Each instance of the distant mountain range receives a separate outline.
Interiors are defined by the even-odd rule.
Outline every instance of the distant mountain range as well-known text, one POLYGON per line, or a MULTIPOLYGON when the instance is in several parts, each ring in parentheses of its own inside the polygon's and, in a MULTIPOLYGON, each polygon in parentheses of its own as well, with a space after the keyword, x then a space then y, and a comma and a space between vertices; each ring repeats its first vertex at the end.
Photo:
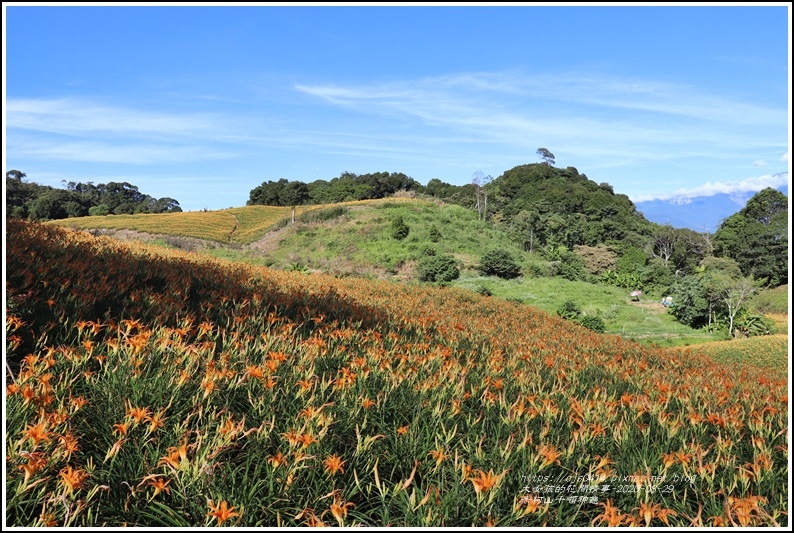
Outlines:
MULTIPOLYGON (((722 221, 742 209, 746 203, 758 191, 732 194, 717 194, 709 196, 704 196, 635 202, 637 210, 643 213, 647 220, 660 224, 669 224, 677 228, 688 228, 696 231, 713 233, 717 230, 722 221)), ((788 183, 776 188, 788 197, 788 183)))

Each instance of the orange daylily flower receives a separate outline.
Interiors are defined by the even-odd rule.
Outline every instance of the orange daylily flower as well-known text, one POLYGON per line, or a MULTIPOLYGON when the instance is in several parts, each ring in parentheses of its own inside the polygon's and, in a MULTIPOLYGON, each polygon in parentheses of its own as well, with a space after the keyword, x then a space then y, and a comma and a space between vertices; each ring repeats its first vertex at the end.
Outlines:
POLYGON ((645 526, 650 526, 651 523, 656 514, 657 511, 660 506, 658 504, 642 503, 640 504, 639 513, 640 517, 645 521, 645 526))
POLYGON ((258 366, 246 366, 246 374, 252 377, 259 379, 264 379, 264 371, 262 367, 258 366))
POLYGON ((609 527, 615 527, 621 525, 626 519, 626 515, 622 514, 618 508, 614 506, 612 500, 608 499, 605 503, 599 503, 600 506, 604 507, 604 512, 594 518, 591 524, 594 526, 606 522, 609 527))
POLYGON ((521 516, 535 513, 541 506, 542 500, 539 496, 532 494, 533 495, 524 496, 517 501, 515 508, 516 512, 521 512, 521 516))
POLYGON ((160 492, 164 492, 170 495, 170 489, 167 485, 169 484, 171 480, 165 480, 159 477, 155 477, 149 481, 149 486, 153 486, 155 490, 153 497, 156 497, 160 492))
POLYGON ((552 446, 541 445, 537 453, 543 458, 543 466, 547 466, 557 461, 562 454, 562 452, 558 451, 552 446))
POLYGON ((346 516, 349 508, 356 507, 352 502, 347 502, 343 503, 340 497, 336 495, 334 501, 330 506, 330 510, 332 514, 337 521, 340 527, 343 527, 343 520, 346 516))
POLYGON ((668 520, 668 516, 677 516, 676 512, 670 509, 662 508, 657 508, 656 511, 656 517, 660 519, 665 525, 670 526, 668 520))
POLYGON ((24 476, 23 485, 27 485, 30 478, 33 475, 45 465, 46 465, 47 461, 44 457, 43 452, 23 452, 28 459, 28 462, 18 467, 19 469, 24 471, 24 476))
POLYGON ((334 475, 338 472, 344 472, 343 465, 347 462, 342 460, 338 455, 334 454, 329 457, 323 461, 325 468, 326 472, 330 475, 334 475))
POLYGON ((87 473, 79 469, 75 469, 71 466, 66 466, 59 473, 60 480, 65 490, 64 494, 67 495, 73 492, 74 490, 79 489, 83 482, 87 478, 87 473))
POLYGON ((78 396, 70 399, 70 404, 74 411, 76 412, 89 402, 82 396, 78 396))
POLYGON ((151 433, 158 429, 158 428, 163 427, 165 418, 162 411, 157 413, 148 415, 143 419, 150 424, 147 432, 151 433))
POLYGON ((72 454, 79 450, 79 444, 78 440, 74 435, 70 433, 66 433, 59 438, 62 447, 68 458, 70 458, 72 454))
POLYGON ((127 422, 123 422, 125 423, 118 423, 113 425, 114 431, 118 432, 121 436, 126 436, 129 428, 129 423, 127 422))
POLYGON ((494 474, 492 469, 487 474, 481 470, 475 470, 476 476, 468 477, 465 481, 471 481, 475 490, 476 494, 480 494, 482 492, 486 492, 497 486, 501 481, 507 470, 498 475, 494 474))
POLYGON ((284 432, 279 435, 287 439, 290 445, 297 445, 300 441, 300 436, 294 429, 290 429, 288 432, 284 432))
POLYGON ((590 429, 591 435, 592 437, 596 437, 600 435, 606 435, 606 430, 600 423, 590 424, 590 429))
POLYGON ((277 455, 272 455, 268 457, 268 462, 275 468, 276 468, 283 464, 287 464, 287 459, 280 450, 275 454, 277 455))
POLYGON ((302 445, 303 448, 306 448, 312 444, 320 440, 310 433, 305 433, 298 436, 298 440, 302 445))
POLYGON ((436 459, 436 467, 440 466, 441 462, 445 459, 449 458, 451 456, 444 451, 444 447, 441 447, 437 450, 432 450, 427 454, 436 459))
POLYGON ((144 420, 149 416, 150 416, 150 412, 148 408, 143 408, 133 407, 128 404, 127 411, 127 416, 131 418, 135 423, 140 423, 144 420))
POLYGON ((35 425, 31 426, 29 425, 27 429, 23 432, 27 437, 29 439, 33 441, 34 448, 40 441, 49 442, 49 437, 50 433, 47 429, 47 424, 44 420, 35 425))
POLYGON ((167 449, 168 455, 162 457, 157 466, 165 464, 170 466, 175 469, 178 469, 183 463, 187 463, 187 443, 183 440, 179 446, 172 446, 167 449))
POLYGON ((369 409, 377 403, 369 398, 365 398, 362 402, 362 406, 367 410, 369 409))
POLYGON ((211 511, 206 515, 214 517, 218 520, 217 525, 221 525, 226 520, 234 516, 240 516, 240 514, 235 512, 236 506, 229 507, 225 500, 221 501, 216 507, 212 500, 208 500, 208 505, 211 511))

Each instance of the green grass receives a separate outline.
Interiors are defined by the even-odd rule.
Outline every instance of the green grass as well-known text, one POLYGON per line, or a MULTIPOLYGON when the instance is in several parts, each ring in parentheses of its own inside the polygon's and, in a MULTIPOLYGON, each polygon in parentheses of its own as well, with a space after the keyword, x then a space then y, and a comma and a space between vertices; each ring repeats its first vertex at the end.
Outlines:
POLYGON ((387 201, 351 204, 345 213, 335 218, 313 222, 297 222, 283 229, 267 254, 272 265, 278 268, 286 268, 289 264, 300 262, 312 269, 335 273, 348 272, 381 275, 394 274, 407 265, 422 258, 431 250, 435 253, 453 255, 466 267, 473 267, 485 251, 492 247, 506 248, 518 256, 522 252, 502 231, 490 224, 478 220, 474 212, 456 205, 439 205, 431 202, 418 200, 394 202, 387 201), (400 215, 410 230, 406 238, 399 240, 392 237, 392 221, 400 215), (434 225, 441 234, 441 238, 434 243, 429 232, 434 225))
POLYGON ((756 312, 764 314, 788 314, 789 303, 788 292, 788 284, 762 291, 753 297, 748 303, 748 307, 756 312))
POLYGON ((514 300, 554 314, 566 300, 577 302, 585 315, 601 316, 606 326, 606 333, 619 335, 624 338, 650 345, 655 344, 661 347, 684 346, 717 340, 720 336, 693 329, 680 323, 659 304, 661 297, 649 295, 639 302, 632 302, 627 291, 616 287, 569 280, 557 277, 551 278, 532 278, 524 277, 508 280, 465 273, 460 279, 451 284, 477 292, 481 287, 487 289, 496 297, 514 300))

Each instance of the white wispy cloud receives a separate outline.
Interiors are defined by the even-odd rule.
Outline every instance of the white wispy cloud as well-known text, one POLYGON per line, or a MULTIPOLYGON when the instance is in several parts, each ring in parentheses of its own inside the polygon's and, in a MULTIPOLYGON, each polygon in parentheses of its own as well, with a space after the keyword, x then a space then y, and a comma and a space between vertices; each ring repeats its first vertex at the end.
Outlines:
POLYGON ((244 157, 266 161, 269 156, 306 158, 306 154, 345 156, 359 164, 432 167, 437 174, 448 169, 480 168, 486 160, 494 166, 489 172, 536 160, 535 149, 545 145, 558 155, 558 162, 576 158, 575 164, 588 173, 599 171, 607 182, 611 173, 645 164, 651 166, 683 159, 701 162, 727 161, 740 155, 743 161, 772 161, 785 149, 787 125, 785 111, 728 99, 690 87, 650 80, 634 80, 586 74, 538 74, 514 70, 499 72, 470 72, 423 78, 352 84, 344 83, 294 84, 288 95, 270 88, 266 105, 253 98, 205 114, 193 111, 208 101, 207 95, 194 96, 189 108, 157 108, 140 103, 98 101, 87 98, 9 99, 6 103, 8 150, 16 156, 87 162, 149 164, 244 157), (289 105, 271 106, 280 98, 289 105))
POLYGON ((82 99, 65 98, 61 99, 9 99, 6 103, 7 126, 11 128, 71 136, 95 134, 112 134, 130 136, 160 136, 167 135, 183 137, 194 137, 207 134, 217 129, 218 116, 209 114, 171 113, 161 113, 127 107, 106 105, 82 99))
POLYGON ((697 187, 677 190, 671 193, 655 193, 630 196, 634 203, 657 200, 663 200, 675 203, 689 203, 693 198, 713 196, 719 194, 735 195, 739 199, 743 193, 755 193, 768 187, 776 188, 788 183, 788 172, 752 177, 736 182, 709 182, 697 187))
POLYGON ((169 163, 229 158, 234 156, 234 152, 209 149, 203 146, 169 145, 162 145, 127 143, 113 144, 96 141, 75 141, 39 140, 30 142, 19 142, 15 141, 11 143, 15 157, 34 157, 45 159, 103 163, 120 163, 140 165, 156 165, 169 163))
POLYGON ((540 139, 557 147, 568 146, 571 152, 596 154, 606 166, 619 165, 628 158, 642 160, 681 157, 717 157, 728 151, 768 148, 780 142, 776 133, 785 131, 784 111, 705 94, 686 86, 639 80, 610 79, 602 76, 548 75, 527 75, 517 71, 490 73, 470 73, 394 82, 350 85, 334 84, 295 84, 296 91, 364 116, 416 120, 437 131, 454 130, 473 138, 494 140, 519 149, 529 149, 540 139), (774 135, 761 135, 758 130, 773 131, 774 135))

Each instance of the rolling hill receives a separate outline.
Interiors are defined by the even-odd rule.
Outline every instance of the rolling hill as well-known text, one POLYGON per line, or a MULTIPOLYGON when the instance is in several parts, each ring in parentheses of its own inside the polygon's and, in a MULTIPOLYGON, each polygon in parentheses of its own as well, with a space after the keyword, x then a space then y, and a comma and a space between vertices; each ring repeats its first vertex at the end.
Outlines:
POLYGON ((182 527, 230 524, 248 527, 345 526, 516 527, 618 525, 682 526, 788 526, 787 381, 747 363, 722 364, 694 353, 676 354, 593 332, 527 306, 452 288, 294 273, 217 260, 190 253, 88 235, 57 226, 10 220, 7 226, 7 288, 6 519, 10 526, 182 527))

